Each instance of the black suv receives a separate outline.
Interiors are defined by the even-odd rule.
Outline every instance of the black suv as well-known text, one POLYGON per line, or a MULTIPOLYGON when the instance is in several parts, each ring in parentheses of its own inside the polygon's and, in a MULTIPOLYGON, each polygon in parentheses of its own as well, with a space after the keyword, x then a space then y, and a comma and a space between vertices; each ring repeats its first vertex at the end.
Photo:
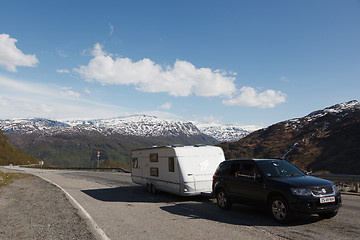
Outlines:
POLYGON ((213 192, 216 197, 218 206, 222 209, 229 209, 233 202, 248 204, 255 204, 267 207, 276 221, 283 223, 293 219, 293 217, 302 214, 317 214, 323 218, 331 218, 336 215, 341 205, 341 196, 336 186, 331 181, 309 176, 291 164, 284 160, 270 159, 244 159, 240 160, 228 160, 220 163, 213 177, 213 192))

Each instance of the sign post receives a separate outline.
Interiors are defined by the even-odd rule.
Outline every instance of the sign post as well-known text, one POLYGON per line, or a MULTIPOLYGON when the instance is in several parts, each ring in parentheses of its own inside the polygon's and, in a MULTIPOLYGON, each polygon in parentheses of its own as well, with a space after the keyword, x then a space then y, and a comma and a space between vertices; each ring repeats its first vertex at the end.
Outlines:
POLYGON ((42 170, 42 166, 44 165, 44 162, 43 161, 39 161, 39 164, 41 167, 42 170))
POLYGON ((97 164, 97 168, 99 168, 99 163, 100 151, 97 151, 97 157, 98 159, 97 164))

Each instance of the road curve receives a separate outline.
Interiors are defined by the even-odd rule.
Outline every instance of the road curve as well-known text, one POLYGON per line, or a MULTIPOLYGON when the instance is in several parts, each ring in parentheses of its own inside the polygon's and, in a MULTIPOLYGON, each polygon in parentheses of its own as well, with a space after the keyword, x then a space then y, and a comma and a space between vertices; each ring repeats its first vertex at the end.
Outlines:
POLYGON ((360 196, 348 195, 343 195, 343 206, 335 218, 327 220, 320 219, 316 216, 303 218, 289 225, 282 225, 275 223, 266 211, 257 208, 234 204, 229 211, 220 210, 216 205, 215 200, 201 197, 181 197, 165 193, 154 195, 147 193, 145 188, 132 183, 129 174, 112 172, 81 172, 59 171, 48 171, 30 170, 34 173, 52 181, 67 191, 91 216, 110 239, 190 239, 233 239, 241 237, 243 239, 360 239, 360 221, 358 217, 360 213, 360 196))

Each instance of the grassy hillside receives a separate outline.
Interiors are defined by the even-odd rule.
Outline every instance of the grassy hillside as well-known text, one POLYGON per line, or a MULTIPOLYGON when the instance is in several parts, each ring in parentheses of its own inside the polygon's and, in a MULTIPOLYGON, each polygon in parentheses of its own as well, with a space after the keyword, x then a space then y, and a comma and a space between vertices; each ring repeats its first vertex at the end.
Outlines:
POLYGON ((21 151, 12 146, 9 142, 7 136, 3 134, 1 130, 0 131, 0 165, 7 165, 12 164, 17 165, 21 164, 38 163, 40 160, 21 151))

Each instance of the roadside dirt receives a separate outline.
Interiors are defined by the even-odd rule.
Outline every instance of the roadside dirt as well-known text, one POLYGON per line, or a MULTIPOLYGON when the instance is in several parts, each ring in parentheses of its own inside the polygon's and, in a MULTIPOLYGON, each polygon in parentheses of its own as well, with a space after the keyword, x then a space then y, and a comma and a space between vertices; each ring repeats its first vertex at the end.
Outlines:
POLYGON ((92 239, 96 239, 88 229, 86 222, 78 215, 76 208, 71 205, 62 191, 56 187, 42 179, 32 175, 28 175, 24 174, 22 178, 16 179, 10 184, 0 188, 0 239, 92 239))

